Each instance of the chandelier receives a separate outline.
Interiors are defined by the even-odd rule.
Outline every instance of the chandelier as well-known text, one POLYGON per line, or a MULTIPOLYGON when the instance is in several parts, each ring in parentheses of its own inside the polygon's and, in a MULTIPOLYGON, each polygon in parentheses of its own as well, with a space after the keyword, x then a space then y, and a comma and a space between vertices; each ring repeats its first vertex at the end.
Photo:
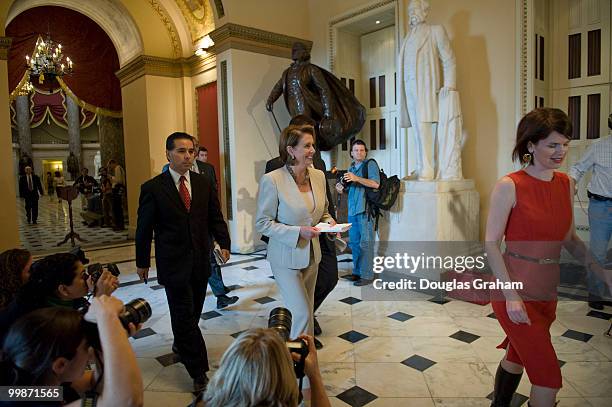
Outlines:
POLYGON ((43 84, 45 77, 52 79, 56 77, 60 77, 66 74, 71 74, 73 69, 73 62, 68 56, 64 62, 64 56, 62 53, 62 45, 51 40, 50 36, 48 33, 45 41, 41 36, 38 37, 33 56, 26 55, 27 69, 31 76, 38 77, 39 84, 43 84))

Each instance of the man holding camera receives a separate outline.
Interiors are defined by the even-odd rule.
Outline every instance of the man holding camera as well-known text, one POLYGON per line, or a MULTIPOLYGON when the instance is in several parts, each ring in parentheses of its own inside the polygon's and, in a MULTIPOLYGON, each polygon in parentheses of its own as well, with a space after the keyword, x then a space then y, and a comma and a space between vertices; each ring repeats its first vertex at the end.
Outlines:
POLYGON ((367 161, 367 178, 364 166, 368 150, 363 140, 356 139, 351 145, 350 154, 354 161, 336 185, 337 192, 341 194, 348 188, 348 222, 353 225, 349 231, 349 237, 353 260, 353 271, 351 275, 346 277, 349 281, 353 281, 355 286, 363 286, 372 282, 372 253, 374 238, 374 228, 373 221, 368 215, 366 209, 366 188, 378 189, 380 180, 378 164, 373 160, 367 161))
POLYGON ((213 185, 208 178, 191 171, 195 153, 193 138, 186 133, 175 132, 166 139, 166 155, 169 162, 169 170, 144 183, 141 188, 139 203, 136 236, 136 261, 138 274, 146 283, 150 265, 151 241, 155 231, 155 248, 158 282, 165 287, 170 312, 174 343, 173 349, 180 355, 183 364, 194 381, 194 392, 204 391, 208 383, 207 371, 209 367, 205 343, 198 325, 203 307, 210 270, 210 233, 220 245, 224 262, 229 259, 230 238, 213 185))

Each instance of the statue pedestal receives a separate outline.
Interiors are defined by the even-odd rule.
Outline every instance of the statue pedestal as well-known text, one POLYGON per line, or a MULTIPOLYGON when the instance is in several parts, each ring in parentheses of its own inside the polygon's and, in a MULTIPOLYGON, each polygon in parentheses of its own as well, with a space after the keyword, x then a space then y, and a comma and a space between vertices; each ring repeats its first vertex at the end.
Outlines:
POLYGON ((476 190, 474 180, 444 181, 429 181, 403 180, 396 204, 384 219, 380 218, 379 227, 379 240, 384 241, 479 241, 479 194, 476 190))

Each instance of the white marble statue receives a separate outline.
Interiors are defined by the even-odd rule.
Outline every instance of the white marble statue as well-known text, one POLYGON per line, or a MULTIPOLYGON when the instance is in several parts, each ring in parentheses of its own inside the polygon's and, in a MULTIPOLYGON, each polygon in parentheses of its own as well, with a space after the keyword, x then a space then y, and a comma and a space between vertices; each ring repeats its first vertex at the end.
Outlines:
POLYGON ((412 0, 408 6, 409 30, 400 48, 398 64, 398 83, 400 87, 400 128, 409 128, 409 144, 408 174, 416 173, 419 180, 429 180, 438 179, 451 180, 462 179, 461 160, 461 149, 463 142, 461 113, 458 93, 456 89, 456 63, 449 39, 443 26, 426 24, 426 19, 429 9, 429 3, 425 0, 412 0), (439 66, 441 62, 442 72, 441 78, 439 66))

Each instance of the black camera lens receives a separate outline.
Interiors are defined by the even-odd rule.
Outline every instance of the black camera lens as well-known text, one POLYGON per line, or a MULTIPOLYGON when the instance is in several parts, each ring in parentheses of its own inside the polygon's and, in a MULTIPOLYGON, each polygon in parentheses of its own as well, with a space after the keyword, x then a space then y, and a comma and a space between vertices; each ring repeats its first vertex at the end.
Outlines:
POLYGON ((290 335, 292 323, 292 317, 291 313, 288 309, 281 307, 277 307, 270 312, 268 324, 268 328, 274 329, 277 333, 278 332, 282 339, 286 342, 290 340, 290 335))
POLYGON ((132 323, 136 326, 147 321, 152 315, 152 310, 146 299, 138 298, 133 300, 126 304, 123 311, 119 314, 119 318, 124 327, 127 329, 129 323, 132 323))

